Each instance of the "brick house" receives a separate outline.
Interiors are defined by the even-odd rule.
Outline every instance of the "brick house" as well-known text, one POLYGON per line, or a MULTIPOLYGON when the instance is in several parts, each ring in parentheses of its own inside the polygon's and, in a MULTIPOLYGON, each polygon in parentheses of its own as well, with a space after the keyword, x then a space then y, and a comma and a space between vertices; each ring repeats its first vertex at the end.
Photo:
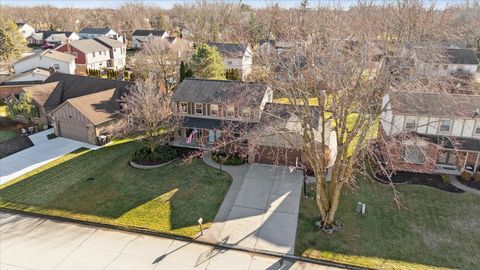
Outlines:
POLYGON ((469 95, 416 92, 395 92, 384 96, 383 105, 384 110, 381 116, 381 123, 380 132, 387 136, 387 140, 381 147, 384 160, 388 168, 402 171, 459 174, 465 170, 475 172, 480 170, 480 95, 469 95))
POLYGON ((62 45, 56 48, 55 50, 58 51, 73 55, 75 58, 75 62, 77 69, 81 70, 86 71, 86 69, 100 69, 108 67, 108 63, 110 59, 110 52, 109 48, 92 39, 87 39, 83 40, 75 40, 62 45))

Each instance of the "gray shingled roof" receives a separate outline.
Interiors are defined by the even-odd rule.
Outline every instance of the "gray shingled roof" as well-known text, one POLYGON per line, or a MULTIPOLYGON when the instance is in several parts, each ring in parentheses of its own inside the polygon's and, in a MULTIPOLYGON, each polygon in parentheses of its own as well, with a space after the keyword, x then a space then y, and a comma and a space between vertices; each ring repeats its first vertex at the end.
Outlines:
POLYGON ((219 43, 209 42, 208 45, 216 48, 218 52, 224 56, 235 57, 243 57, 247 49, 248 45, 231 43, 219 43))
POLYGON ((132 36, 147 36, 151 34, 154 36, 161 36, 166 32, 163 30, 135 30, 132 34, 132 36))
POLYGON ((82 40, 75 40, 70 42, 70 45, 85 53, 89 53, 93 52, 109 50, 109 48, 92 39, 86 39, 82 40))
POLYGON ((132 85, 130 82, 105 79, 83 76, 60 73, 55 73, 46 80, 43 85, 53 82, 61 82, 52 92, 44 106, 46 108, 53 108, 61 104, 67 100, 70 99, 99 92, 111 89, 116 89, 114 97, 117 101, 125 93, 129 90, 132 85))
POLYGON ((474 116, 476 110, 480 108, 480 95, 471 95, 455 94, 437 93, 415 92, 395 92, 390 93, 392 110, 393 110, 394 114, 411 115, 421 115, 437 117, 465 117, 470 118, 474 116))
POLYGON ((310 123, 315 129, 319 129, 320 111, 319 106, 303 106, 288 104, 270 103, 266 103, 262 116, 261 123, 268 126, 275 123, 287 125, 288 121, 292 121, 293 117, 294 119, 296 115, 303 117, 304 113, 308 111, 310 115, 309 119, 310 123))
POLYGON ((94 38, 94 40, 105 46, 109 48, 119 48, 126 47, 126 45, 119 41, 108 37, 106 36, 99 36, 101 37, 94 38))
POLYGON ((84 28, 78 33, 87 34, 104 34, 104 35, 108 33, 111 29, 107 27, 108 28, 84 28))
POLYGON ((218 80, 199 79, 187 78, 177 87, 172 96, 173 101, 193 102, 200 103, 224 102, 233 101, 239 97, 246 98, 250 98, 249 103, 251 104, 260 105, 266 90, 266 86, 261 84, 238 82, 240 81, 218 80))
POLYGON ((479 64, 479 60, 477 56, 473 50, 469 48, 464 48, 462 49, 446 49, 447 56, 449 60, 450 63, 455 64, 466 64, 477 65, 479 64))

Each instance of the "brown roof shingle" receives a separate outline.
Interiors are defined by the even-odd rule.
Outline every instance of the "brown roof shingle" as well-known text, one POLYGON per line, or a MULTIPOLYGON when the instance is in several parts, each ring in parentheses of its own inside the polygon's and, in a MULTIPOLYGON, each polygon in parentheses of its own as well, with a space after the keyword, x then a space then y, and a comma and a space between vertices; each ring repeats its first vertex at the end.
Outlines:
POLYGON ((117 105, 118 101, 115 98, 115 88, 107 90, 67 100, 70 104, 84 115, 92 124, 97 125, 108 121, 113 120, 118 116, 117 110, 118 106, 117 105))
POLYGON ((392 110, 396 114, 401 114, 420 115, 440 117, 474 117, 476 110, 480 110, 480 95, 449 94, 445 93, 413 92, 394 92, 390 94, 392 110))

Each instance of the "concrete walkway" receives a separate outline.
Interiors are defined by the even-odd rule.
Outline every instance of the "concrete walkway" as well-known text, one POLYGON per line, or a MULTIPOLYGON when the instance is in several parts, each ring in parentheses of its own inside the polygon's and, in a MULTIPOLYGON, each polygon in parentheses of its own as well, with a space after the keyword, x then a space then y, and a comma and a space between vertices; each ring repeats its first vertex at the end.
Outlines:
POLYGON ((0 184, 3 184, 37 168, 77 149, 83 147, 93 149, 99 148, 97 146, 65 138, 58 137, 50 140, 48 140, 47 135, 54 132, 52 128, 29 136, 29 138, 35 146, 31 147, 1 159, 0 160, 0 184))
MULTIPOLYGON (((221 232, 230 214, 231 210, 243 184, 246 175, 251 165, 247 163, 242 165, 236 166, 230 166, 222 165, 221 167, 222 171, 229 173, 232 177, 232 183, 217 214, 211 227, 205 230, 203 235, 197 235, 198 238, 202 240, 207 242, 216 243, 220 237, 221 232)), ((214 168, 220 169, 220 164, 212 160, 211 157, 206 155, 202 158, 206 164, 214 168)))
MULTIPOLYGON (((235 172, 233 166, 221 166, 228 172, 233 172, 234 181, 218 215, 211 229, 206 231, 204 240, 210 241, 254 251, 266 251, 284 254, 294 254, 294 249, 302 180, 301 172, 290 173, 287 167, 259 164, 253 164, 248 167, 248 172, 244 173, 247 167, 238 167, 235 172)), ((218 167, 218 164, 212 164, 210 158, 205 158, 207 164, 218 167)))
POLYGON ((464 185, 458 181, 456 176, 452 175, 448 175, 449 179, 451 184, 456 187, 465 191, 466 192, 472 193, 477 195, 480 196, 480 190, 475 189, 464 185))
POLYGON ((211 246, 176 240, 84 226, 73 224, 0 212, 0 270, 39 269, 91 270, 100 269, 112 270, 129 269, 141 270, 176 269, 232 269, 293 269, 300 270, 315 269, 326 270, 336 268, 260 255, 247 252, 223 249, 215 249, 211 246))

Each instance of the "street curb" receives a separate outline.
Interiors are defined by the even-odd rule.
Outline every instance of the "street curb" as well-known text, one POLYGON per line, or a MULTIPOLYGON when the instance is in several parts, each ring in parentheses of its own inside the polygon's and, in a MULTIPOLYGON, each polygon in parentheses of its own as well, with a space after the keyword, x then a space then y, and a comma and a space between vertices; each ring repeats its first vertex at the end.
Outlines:
POLYGON ((0 212, 15 214, 45 219, 70 223, 98 228, 110 229, 132 233, 147 235, 188 242, 209 246, 220 249, 229 249, 244 252, 275 257, 282 259, 286 259, 315 264, 320 265, 340 268, 344 269, 361 270, 366 269, 368 270, 373 268, 365 268, 352 265, 333 262, 325 260, 315 259, 300 256, 278 253, 270 251, 237 247, 227 244, 206 242, 201 240, 193 239, 188 237, 157 232, 140 228, 130 227, 124 227, 115 225, 99 223, 68 218, 28 212, 0 207, 0 212))

